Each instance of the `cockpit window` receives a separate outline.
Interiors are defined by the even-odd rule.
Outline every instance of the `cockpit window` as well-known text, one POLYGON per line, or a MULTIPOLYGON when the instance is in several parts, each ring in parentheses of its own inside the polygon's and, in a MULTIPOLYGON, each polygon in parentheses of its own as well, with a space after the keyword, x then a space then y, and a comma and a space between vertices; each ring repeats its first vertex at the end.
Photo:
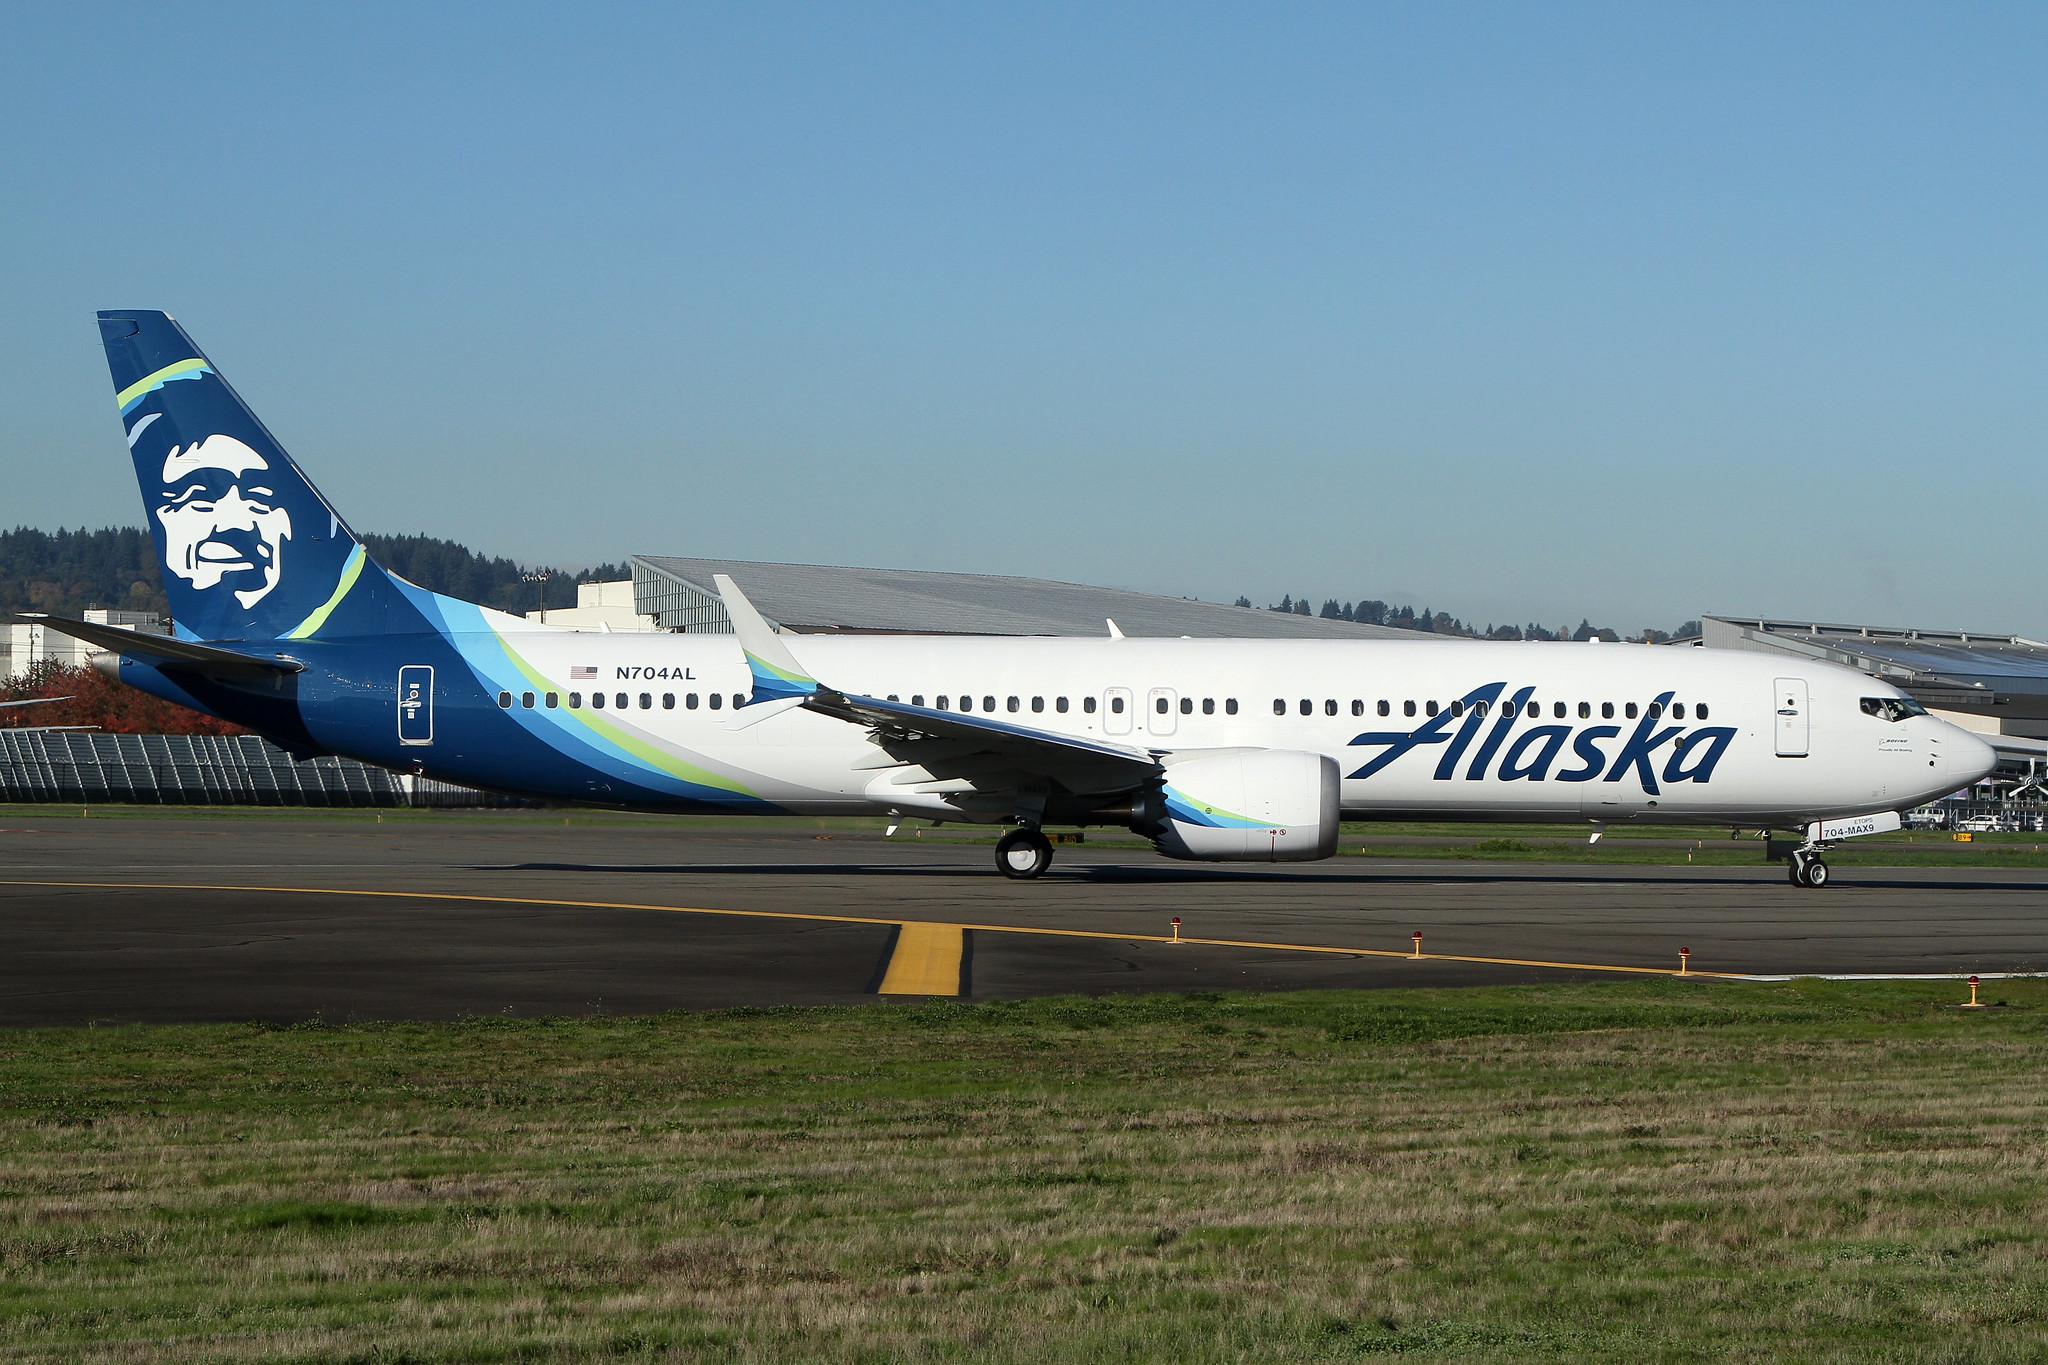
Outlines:
POLYGON ((1909 697, 1877 698, 1866 697, 1861 700, 1861 708, 1864 713, 1888 722, 1896 723, 1911 717, 1929 714, 1925 707, 1909 697))

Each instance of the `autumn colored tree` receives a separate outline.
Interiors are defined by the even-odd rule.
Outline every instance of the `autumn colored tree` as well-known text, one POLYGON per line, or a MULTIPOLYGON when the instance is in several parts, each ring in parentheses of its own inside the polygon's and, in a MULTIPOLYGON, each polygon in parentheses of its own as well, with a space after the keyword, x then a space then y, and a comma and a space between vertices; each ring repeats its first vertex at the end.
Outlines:
POLYGON ((112 733, 238 735, 249 731, 219 719, 114 682, 90 668, 74 668, 47 662, 33 665, 26 674, 0 682, 0 700, 66 698, 46 705, 0 709, 0 728, 48 726, 86 726, 112 733))

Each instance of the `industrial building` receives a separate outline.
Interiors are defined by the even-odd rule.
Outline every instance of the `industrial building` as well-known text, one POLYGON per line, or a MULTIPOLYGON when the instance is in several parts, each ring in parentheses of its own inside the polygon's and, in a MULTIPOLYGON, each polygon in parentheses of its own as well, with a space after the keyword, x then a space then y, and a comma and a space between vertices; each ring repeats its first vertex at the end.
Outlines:
POLYGON ((580 584, 577 608, 527 613, 530 619, 578 629, 661 630, 691 633, 730 633, 732 629, 716 590, 714 574, 730 576, 769 621, 788 633, 1102 636, 1111 619, 1126 636, 1271 639, 1427 639, 1415 631, 1064 582, 1011 576, 634 555, 629 605, 624 583, 580 584))

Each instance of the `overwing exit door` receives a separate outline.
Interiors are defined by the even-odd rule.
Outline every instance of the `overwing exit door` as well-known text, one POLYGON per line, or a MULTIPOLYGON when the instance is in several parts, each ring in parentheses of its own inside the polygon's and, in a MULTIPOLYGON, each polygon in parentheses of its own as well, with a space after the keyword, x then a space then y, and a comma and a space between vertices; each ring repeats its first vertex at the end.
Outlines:
POLYGON ((1810 750, 1810 729, 1808 687, 1804 679, 1780 678, 1775 680, 1773 700, 1775 751, 1780 757, 1807 757, 1810 750))
POLYGON ((1177 713, 1175 709, 1178 694, 1172 689, 1155 688, 1150 691, 1148 698, 1147 725, 1150 734, 1164 736, 1174 734, 1177 726, 1177 713))
POLYGON ((1128 734, 1133 730, 1132 695, 1128 688, 1109 688, 1104 695, 1103 731, 1108 734, 1128 734))

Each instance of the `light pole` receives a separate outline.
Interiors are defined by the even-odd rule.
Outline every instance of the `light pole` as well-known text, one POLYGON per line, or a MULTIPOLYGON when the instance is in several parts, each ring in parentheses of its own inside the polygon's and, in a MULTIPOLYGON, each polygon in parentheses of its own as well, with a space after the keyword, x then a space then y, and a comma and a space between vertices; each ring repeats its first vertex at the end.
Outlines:
POLYGON ((553 575, 551 569, 522 574, 523 581, 535 583, 539 585, 539 623, 545 624, 546 619, 545 596, 546 583, 553 575))

